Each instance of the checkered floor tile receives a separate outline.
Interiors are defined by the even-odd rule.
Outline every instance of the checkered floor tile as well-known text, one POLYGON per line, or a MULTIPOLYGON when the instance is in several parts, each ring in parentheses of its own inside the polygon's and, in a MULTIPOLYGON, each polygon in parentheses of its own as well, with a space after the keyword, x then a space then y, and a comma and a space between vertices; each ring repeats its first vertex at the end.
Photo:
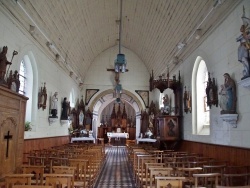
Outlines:
POLYGON ((127 154, 126 148, 124 147, 119 146, 119 147, 115 146, 111 147, 106 147, 106 151, 107 155, 106 160, 103 167, 99 177, 97 179, 96 183, 94 187, 97 188, 136 188, 132 173, 132 169, 130 167, 127 154))

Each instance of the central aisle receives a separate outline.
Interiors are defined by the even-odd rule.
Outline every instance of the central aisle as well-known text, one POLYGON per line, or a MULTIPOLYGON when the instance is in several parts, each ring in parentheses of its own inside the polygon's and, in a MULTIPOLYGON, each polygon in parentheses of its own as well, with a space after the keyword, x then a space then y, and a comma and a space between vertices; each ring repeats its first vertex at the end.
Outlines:
POLYGON ((99 176, 94 187, 97 188, 121 188, 125 187, 134 188, 136 187, 133 179, 132 170, 130 167, 129 163, 128 158, 126 147, 118 146, 112 146, 110 147, 106 147, 106 160, 99 176))

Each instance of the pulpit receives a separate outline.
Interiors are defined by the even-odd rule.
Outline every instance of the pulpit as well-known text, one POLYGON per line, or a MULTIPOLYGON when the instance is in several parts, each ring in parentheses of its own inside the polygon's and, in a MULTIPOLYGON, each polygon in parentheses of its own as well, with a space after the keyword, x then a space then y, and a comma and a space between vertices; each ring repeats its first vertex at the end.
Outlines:
POLYGON ((160 149, 176 149, 178 143, 181 139, 182 123, 182 101, 183 103, 182 96, 182 88, 180 72, 179 71, 178 80, 175 74, 171 80, 169 77, 169 73, 168 73, 166 78, 163 78, 163 76, 159 76, 159 80, 154 78, 153 70, 152 73, 150 77, 150 91, 151 91, 156 88, 160 90, 161 93, 165 92, 163 91, 167 89, 173 90, 172 91, 174 95, 173 106, 170 106, 166 112, 165 106, 161 111, 161 113, 157 114, 155 118, 156 131, 155 132, 157 138, 160 142, 160 149))
POLYGON ((14 173, 16 169, 22 165, 23 155, 24 131, 25 118, 27 97, 24 96, 12 91, 4 86, 0 86, 0 146, 1 150, 0 155, 0 179, 5 174, 9 174, 14 173))

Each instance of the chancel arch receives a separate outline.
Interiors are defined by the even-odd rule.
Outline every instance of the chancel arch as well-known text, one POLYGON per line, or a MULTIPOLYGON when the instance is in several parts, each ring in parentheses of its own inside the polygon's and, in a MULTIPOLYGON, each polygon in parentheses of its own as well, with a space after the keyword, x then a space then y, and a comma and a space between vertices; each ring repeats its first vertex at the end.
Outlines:
MULTIPOLYGON (((93 109, 93 123, 95 120, 95 126, 93 126, 93 132, 97 132, 97 130, 102 120, 102 113, 107 106, 111 104, 114 104, 116 99, 113 94, 114 91, 111 89, 102 92, 93 99, 89 104, 89 109, 93 109)), ((135 95, 129 91, 125 90, 123 90, 123 92, 121 96, 121 100, 123 104, 130 106, 130 108, 134 110, 135 117, 136 137, 138 137, 140 132, 141 114, 141 110, 146 108, 145 107, 135 95)), ((96 136, 97 138, 97 134, 93 134, 96 136)))

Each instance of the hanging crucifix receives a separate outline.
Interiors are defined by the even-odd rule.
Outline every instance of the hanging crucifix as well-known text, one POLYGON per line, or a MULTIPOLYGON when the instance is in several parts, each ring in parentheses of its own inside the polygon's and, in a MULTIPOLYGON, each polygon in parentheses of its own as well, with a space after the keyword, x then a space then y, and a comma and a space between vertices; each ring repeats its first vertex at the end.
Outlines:
POLYGON ((12 135, 10 135, 10 131, 8 131, 7 135, 4 136, 4 139, 7 140, 6 154, 6 158, 8 158, 9 146, 9 140, 12 139, 12 135))

